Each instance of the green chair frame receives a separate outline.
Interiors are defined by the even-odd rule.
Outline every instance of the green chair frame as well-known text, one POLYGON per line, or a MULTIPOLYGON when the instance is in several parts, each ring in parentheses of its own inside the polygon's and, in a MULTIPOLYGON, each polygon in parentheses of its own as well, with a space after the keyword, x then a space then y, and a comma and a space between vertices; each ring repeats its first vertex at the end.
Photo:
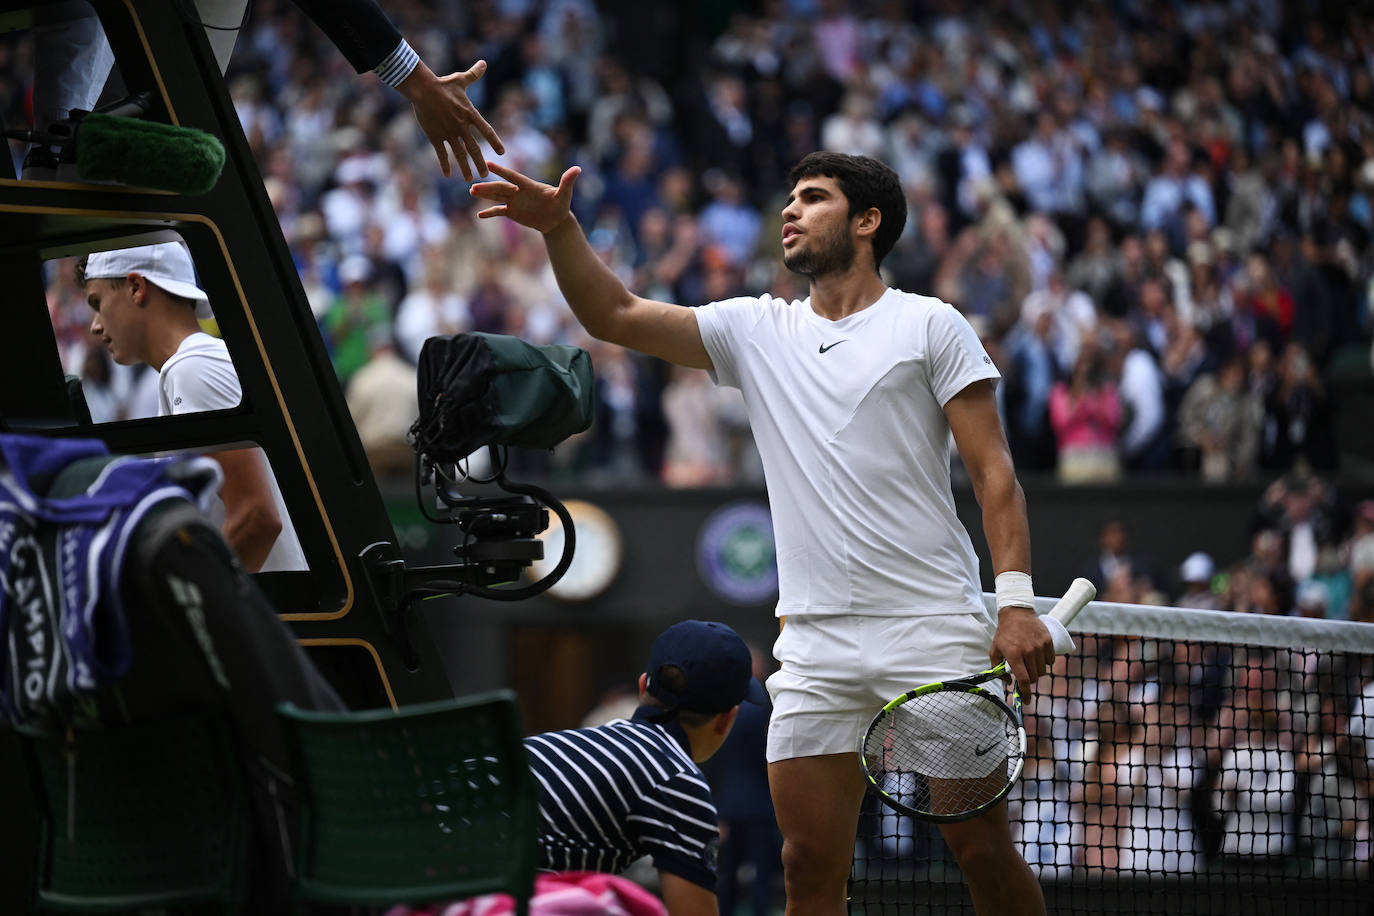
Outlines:
POLYGON ((304 711, 285 703, 277 708, 287 725, 301 810, 296 889, 298 902, 359 905, 412 904, 458 899, 501 890, 514 896, 520 916, 527 914, 537 863, 537 793, 523 742, 521 722, 514 693, 504 690, 404 707, 397 711, 333 712, 304 711))
POLYGON ((40 812, 40 846, 34 905, 40 911, 71 913, 111 913, 176 905, 215 903, 225 913, 240 912, 252 830, 250 805, 229 725, 214 717, 178 716, 134 724, 56 734, 25 727, 20 730, 40 812))

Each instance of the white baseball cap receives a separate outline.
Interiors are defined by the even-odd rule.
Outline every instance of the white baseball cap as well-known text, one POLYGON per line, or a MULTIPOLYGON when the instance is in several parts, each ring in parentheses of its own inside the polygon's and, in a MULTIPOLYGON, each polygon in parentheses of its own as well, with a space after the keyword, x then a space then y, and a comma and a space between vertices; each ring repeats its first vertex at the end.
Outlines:
POLYGON ((1207 553, 1199 551, 1189 555, 1181 565, 1180 578, 1186 582, 1209 582, 1215 569, 1213 559, 1207 553))
POLYGON ((92 253, 88 257, 85 272, 86 279, 123 278, 130 273, 140 274, 148 282, 174 296, 196 301, 196 318, 208 319, 213 317, 207 294, 196 285, 194 266, 186 248, 178 242, 163 243, 92 253))

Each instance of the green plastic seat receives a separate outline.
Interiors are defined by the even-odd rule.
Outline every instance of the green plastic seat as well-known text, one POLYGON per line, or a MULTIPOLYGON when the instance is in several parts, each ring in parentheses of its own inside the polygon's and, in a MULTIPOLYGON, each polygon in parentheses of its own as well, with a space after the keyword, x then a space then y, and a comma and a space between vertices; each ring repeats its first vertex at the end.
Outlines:
POLYGON ((223 912, 239 912, 251 831, 250 813, 236 752, 227 725, 214 718, 178 717, 96 731, 75 731, 65 736, 22 730, 41 811, 41 841, 35 907, 49 912, 106 913, 184 904, 218 903, 223 912))
POLYGON ((522 739, 522 728, 514 694, 504 690, 390 710, 345 713, 302 711, 287 704, 279 707, 290 735, 302 821, 298 855, 297 894, 300 901, 353 905, 412 904, 460 899, 501 890, 515 897, 518 913, 527 914, 537 861, 537 795, 522 739))

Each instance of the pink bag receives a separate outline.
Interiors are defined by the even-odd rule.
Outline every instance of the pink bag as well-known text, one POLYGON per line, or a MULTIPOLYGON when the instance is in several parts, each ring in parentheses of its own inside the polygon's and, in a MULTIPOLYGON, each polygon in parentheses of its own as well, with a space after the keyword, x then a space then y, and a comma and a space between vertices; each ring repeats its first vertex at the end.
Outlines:
MULTIPOLYGON (((538 873, 530 906, 530 916, 667 916, 666 907, 656 896, 633 882, 615 875, 591 872, 538 873)), ((453 903, 414 908, 407 906, 396 906, 387 911, 383 916, 510 916, 516 912, 513 898, 505 894, 492 894, 453 903)))

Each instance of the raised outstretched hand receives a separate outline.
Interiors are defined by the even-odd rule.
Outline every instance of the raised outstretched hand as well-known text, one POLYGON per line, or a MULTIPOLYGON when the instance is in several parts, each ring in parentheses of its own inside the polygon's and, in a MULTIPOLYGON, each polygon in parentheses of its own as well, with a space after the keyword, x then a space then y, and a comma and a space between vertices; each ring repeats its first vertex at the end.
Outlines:
POLYGON ((451 148, 464 179, 472 182, 475 172, 485 177, 488 171, 475 133, 486 139, 497 155, 505 152, 504 144, 495 130, 484 118, 469 99, 465 90, 484 75, 487 68, 486 62, 480 60, 467 70, 437 78, 422 61, 397 88, 413 105, 417 122, 433 146, 445 177, 451 174, 449 155, 446 145, 451 148))
POLYGON ((557 187, 533 179, 514 170, 493 162, 487 162, 488 166, 493 174, 504 180, 482 182, 472 186, 469 191, 473 196, 491 201, 496 205, 480 210, 478 218, 506 217, 520 224, 544 233, 549 232, 570 217, 570 207, 574 183, 580 174, 580 166, 569 167, 562 175, 557 187))

